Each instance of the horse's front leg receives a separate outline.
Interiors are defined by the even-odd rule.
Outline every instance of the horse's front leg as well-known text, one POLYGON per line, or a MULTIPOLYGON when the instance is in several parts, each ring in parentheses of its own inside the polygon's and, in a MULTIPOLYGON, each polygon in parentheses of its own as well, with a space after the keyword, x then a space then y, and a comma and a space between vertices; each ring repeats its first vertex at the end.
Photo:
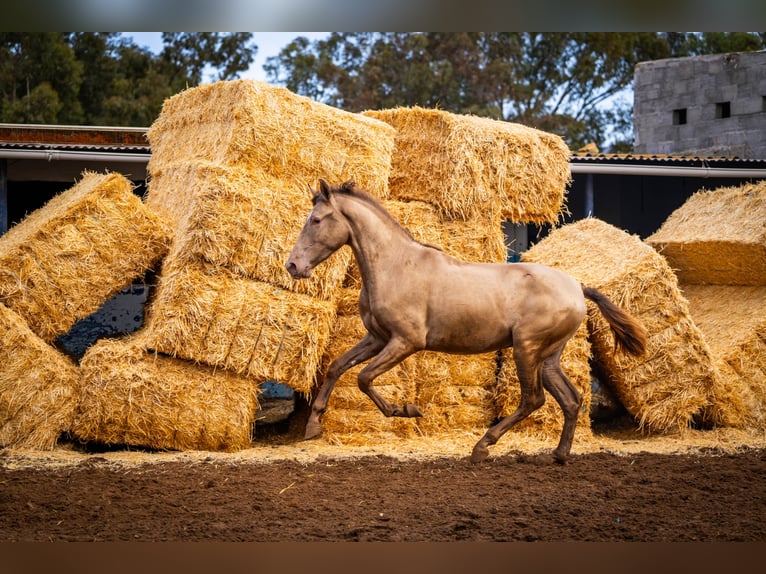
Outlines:
POLYGON ((385 346, 385 342, 368 333, 362 340, 349 350, 334 360, 329 367, 322 385, 313 403, 306 427, 304 438, 306 440, 314 438, 321 434, 321 418, 325 411, 334 386, 338 379, 349 369, 373 356, 385 346))
POLYGON ((402 339, 391 338, 381 352, 360 372, 358 379, 358 386, 373 402, 386 417, 396 416, 401 417, 419 417, 423 414, 416 405, 409 403, 405 404, 400 407, 390 403, 381 396, 374 388, 372 383, 375 378, 397 365, 418 350, 402 339))

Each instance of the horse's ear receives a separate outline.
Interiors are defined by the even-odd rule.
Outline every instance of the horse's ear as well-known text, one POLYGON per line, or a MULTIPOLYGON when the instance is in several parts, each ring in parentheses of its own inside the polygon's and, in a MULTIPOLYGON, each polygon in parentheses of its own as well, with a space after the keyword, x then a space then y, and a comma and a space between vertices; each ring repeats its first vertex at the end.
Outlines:
POLYGON ((319 191, 324 197, 324 198, 329 200, 330 192, 330 187, 325 180, 321 179, 319 181, 320 186, 320 190, 319 191))

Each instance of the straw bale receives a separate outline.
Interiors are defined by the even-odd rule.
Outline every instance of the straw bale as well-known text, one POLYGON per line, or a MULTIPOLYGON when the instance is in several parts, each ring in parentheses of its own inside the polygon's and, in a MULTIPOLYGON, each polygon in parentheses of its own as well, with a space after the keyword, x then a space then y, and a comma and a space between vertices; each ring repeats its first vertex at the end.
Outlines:
POLYGON ((257 81, 236 80, 211 83, 188 89, 166 100, 158 117, 147 132, 153 153, 147 170, 153 174, 166 165, 206 161, 225 166, 237 166, 248 171, 259 170, 281 181, 314 185, 319 178, 338 182, 352 179, 361 187, 381 197, 387 197, 387 182, 396 131, 384 123, 362 115, 344 111, 295 94, 284 88, 257 81))
POLYGON ((334 304, 288 291, 267 283, 243 278, 223 268, 199 263, 179 265, 174 258, 165 262, 153 301, 149 305, 146 331, 148 348, 172 356, 227 369, 261 383, 270 380, 279 381, 299 391, 308 392, 312 387, 335 315, 334 304))
POLYGON ((133 192, 131 182, 117 173, 98 174, 85 171, 77 184, 54 197, 44 206, 30 214, 0 238, 0 300, 26 320, 32 330, 48 342, 69 331, 75 322, 92 314, 107 300, 158 262, 167 251, 170 240, 170 227, 149 211, 133 192))
POLYGON ((347 275, 343 286, 336 291, 335 302, 336 300, 336 312, 338 316, 351 316, 360 314, 358 304, 360 292, 360 282, 357 286, 353 283, 354 279, 351 275, 347 275))
MULTIPOLYGON (((350 369, 339 378, 328 403, 328 407, 323 417, 323 436, 331 442, 339 444, 367 444, 387 438, 413 436, 414 426, 413 419, 393 417, 389 418, 385 417, 369 398, 358 388, 357 377, 364 365, 358 365, 350 369)), ((326 372, 330 362, 345 352, 362 339, 366 331, 360 317, 357 313, 337 316, 322 363, 322 371, 326 372)), ((383 374, 374 381, 375 389, 388 400, 398 405, 415 402, 415 381, 411 373, 410 365, 413 357, 409 357, 406 361, 383 374)))
POLYGON ((416 425, 419 433, 426 436, 450 435, 462 431, 473 431, 487 429, 494 418, 494 407, 493 394, 496 380, 497 362, 496 352, 473 355, 456 355, 426 351, 409 358, 417 386, 417 403, 423 413, 423 417, 418 419, 416 425))
POLYGON ((445 219, 494 219, 498 211, 506 218, 515 222, 552 223, 558 220, 562 210, 567 186, 570 180, 569 149, 559 136, 517 124, 467 115, 458 115, 441 110, 414 107, 364 112, 367 116, 392 124, 397 130, 389 184, 391 199, 427 201, 435 205, 445 219))
POLYGON ((311 208, 310 195, 306 188, 274 179, 257 170, 248 171, 237 167, 226 167, 204 162, 191 164, 163 166, 154 173, 147 193, 147 206, 165 214, 173 221, 176 232, 172 250, 168 258, 193 264, 200 261, 225 268, 243 277, 265 282, 299 293, 327 300, 332 299, 345 274, 352 256, 351 250, 345 247, 317 267, 310 278, 300 281, 292 279, 285 267, 285 263, 311 208))
POLYGON ((665 259, 640 239, 595 218, 588 218, 559 228, 521 255, 523 260, 546 264, 563 270, 582 283, 599 289, 643 324, 649 333, 647 353, 639 358, 615 352, 611 330, 594 304, 588 301, 588 328, 594 359, 604 382, 608 384, 631 415, 635 417, 641 427, 649 430, 668 431, 687 427, 707 403, 709 392, 717 375, 711 353, 702 334, 691 319, 687 301, 680 292, 677 279, 665 259))
POLYGON ((766 285, 766 180, 755 183, 750 183, 737 187, 723 187, 711 191, 701 190, 690 197, 683 205, 673 212, 658 230, 646 239, 647 243, 660 252, 675 270, 681 283, 688 284, 766 285))
MULTIPOLYGON (((578 417, 577 432, 578 436, 591 436, 590 408, 592 395, 591 390, 591 372, 590 363, 591 351, 586 322, 584 321, 578 330, 566 346, 561 359, 562 369, 576 389, 582 394, 582 406, 578 417)), ((543 406, 519 424, 512 427, 511 431, 544 438, 560 437, 564 420, 561 408, 553 397, 545 390, 546 401, 543 406)), ((508 416, 518 407, 521 395, 517 372, 511 349, 502 350, 501 366, 498 374, 495 400, 498 418, 508 416)))
POLYGON ((706 407, 703 414, 705 420, 717 426, 729 426, 739 428, 766 428, 766 286, 682 285, 683 294, 689 300, 690 312, 694 321, 704 335, 714 357, 720 374, 719 383, 711 392, 711 404, 706 407))
POLYGON ((122 339, 103 339, 88 349, 81 362, 83 386, 72 430, 77 439, 113 445, 132 445, 158 449, 234 451, 251 447, 251 428, 258 406, 258 386, 251 381, 232 373, 147 351, 144 332, 138 332, 133 336, 122 339))
POLYGON ((60 434, 69 430, 73 418, 80 381, 79 369, 66 357, 36 335, 19 315, 0 303, 0 447, 9 447, 42 450, 53 450, 60 434))

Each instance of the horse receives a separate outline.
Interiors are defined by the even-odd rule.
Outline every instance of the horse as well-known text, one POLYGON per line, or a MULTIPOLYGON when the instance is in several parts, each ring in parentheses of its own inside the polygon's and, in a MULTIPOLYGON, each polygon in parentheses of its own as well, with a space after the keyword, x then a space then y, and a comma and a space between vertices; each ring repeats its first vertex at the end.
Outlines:
POLYGON ((394 218, 378 200, 351 181, 332 186, 320 178, 318 191, 312 190, 312 208, 287 259, 286 269, 295 280, 310 277, 312 270, 344 245, 350 246, 361 273, 362 283, 358 306, 367 333, 356 345, 332 361, 311 407, 303 439, 309 440, 322 434, 321 419, 337 379, 352 366, 371 360, 358 374, 358 386, 386 417, 420 417, 423 413, 416 404, 393 405, 381 396, 373 386, 374 379, 420 350, 460 354, 488 353, 511 347, 522 394, 517 409, 490 427, 472 449, 471 462, 478 463, 489 457, 489 450, 509 429, 545 404, 544 388, 554 397, 563 411, 564 423, 559 443, 552 458, 563 465, 570 453, 582 398, 563 371, 560 362, 562 352, 587 315, 586 298, 594 302, 607 321, 613 333, 616 350, 639 356, 645 352, 647 335, 643 326, 596 288, 584 286, 560 270, 537 263, 473 263, 460 260, 431 245, 419 242, 394 218))

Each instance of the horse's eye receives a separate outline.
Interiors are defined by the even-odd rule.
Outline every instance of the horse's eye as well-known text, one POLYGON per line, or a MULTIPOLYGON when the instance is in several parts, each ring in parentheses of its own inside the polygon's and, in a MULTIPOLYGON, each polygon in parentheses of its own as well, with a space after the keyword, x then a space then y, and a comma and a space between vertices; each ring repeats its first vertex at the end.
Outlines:
POLYGON ((311 219, 311 223, 317 225, 315 224, 319 224, 321 222, 321 218, 317 217, 318 216, 313 216, 311 219))

